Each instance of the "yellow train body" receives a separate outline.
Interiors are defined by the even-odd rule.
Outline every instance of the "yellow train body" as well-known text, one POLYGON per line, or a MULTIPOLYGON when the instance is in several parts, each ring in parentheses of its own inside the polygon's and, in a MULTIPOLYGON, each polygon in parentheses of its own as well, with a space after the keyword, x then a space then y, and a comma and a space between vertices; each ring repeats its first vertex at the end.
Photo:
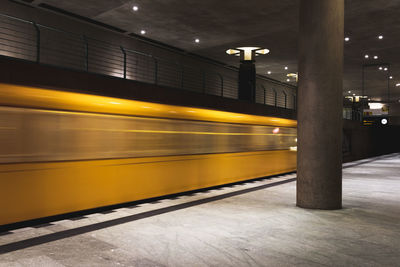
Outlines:
POLYGON ((166 195, 292 171, 296 169, 296 152, 289 149, 296 145, 296 121, 284 119, 186 107, 182 107, 82 94, 0 84, 0 225, 4 225, 44 217, 166 195))

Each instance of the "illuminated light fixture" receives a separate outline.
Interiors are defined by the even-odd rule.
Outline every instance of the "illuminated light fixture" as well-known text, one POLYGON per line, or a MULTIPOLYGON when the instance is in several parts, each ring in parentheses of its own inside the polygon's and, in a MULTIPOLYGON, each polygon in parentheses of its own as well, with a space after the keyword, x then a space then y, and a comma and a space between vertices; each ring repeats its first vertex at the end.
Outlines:
POLYGON ((290 82, 290 79, 286 79, 287 82, 290 82))
POLYGON ((378 59, 378 56, 374 56, 374 59, 378 59))
POLYGON ((367 54, 363 57, 368 58, 369 58, 369 55, 367 54))
POLYGON ((349 37, 345 37, 344 39, 346 42, 350 40, 350 38, 349 37))
POLYGON ((370 103, 368 104, 371 110, 372 109, 381 109, 383 108, 383 104, 381 103, 370 103))
POLYGON ((400 83, 398 83, 397 82, 396 87, 399 87, 400 85, 400 83))
POLYGON ((271 71, 268 71, 267 74, 271 74, 271 71))
POLYGON ((383 118, 382 120, 381 118, 381 123, 382 125, 386 125, 388 123, 387 119, 383 118))
POLYGON ((240 51, 235 49, 230 49, 226 50, 226 53, 230 55, 235 55, 240 53, 240 51))
POLYGON ((384 68, 380 67, 379 66, 379 70, 382 70, 384 68))
POLYGON ((259 49, 261 50, 257 50, 256 53, 256 54, 260 54, 264 55, 269 53, 269 50, 267 49, 259 49))
POLYGON ((195 40, 195 43, 199 43, 200 41, 197 37, 195 40))
POLYGON ((136 5, 132 7, 133 12, 134 11, 138 11, 139 7, 138 9, 138 5, 137 7, 136 5))
POLYGON ((226 54, 238 56, 240 57, 240 63, 238 75, 238 99, 243 100, 255 102, 256 90, 256 72, 255 59, 257 55, 259 56, 269 54, 270 50, 265 48, 259 47, 237 47, 226 50, 226 54))
POLYGON ((393 76, 389 76, 389 79, 393 79, 393 76))
POLYGON ((290 73, 286 75, 288 76, 286 77, 291 77, 295 78, 296 82, 298 81, 298 74, 296 73, 290 73))
POLYGON ((143 35, 147 33, 146 32, 145 30, 141 30, 141 32, 139 32, 143 35))
POLYGON ((349 95, 351 92, 352 91, 348 91, 349 95))
POLYGON ((292 151, 297 151, 297 146, 292 146, 294 147, 290 147, 289 150, 292 151))
POLYGON ((383 37, 384 36, 380 35, 379 34, 378 39, 382 40, 380 39, 383 39, 383 37))
POLYGON ((247 61, 252 61, 254 56, 258 54, 259 55, 264 55, 269 53, 270 51, 271 50, 259 47, 236 47, 238 48, 230 49, 226 50, 226 53, 230 55, 241 56, 242 56, 242 60, 247 61))
POLYGON ((288 70, 288 67, 286 66, 283 68, 286 70, 288 70))
POLYGON ((274 133, 272 134, 278 134, 280 132, 280 128, 274 128, 272 132, 274 133))
POLYGON ((355 93, 353 93, 353 96, 355 96, 355 93))
POLYGON ((389 69, 385 67, 384 70, 385 71, 387 71, 389 69))

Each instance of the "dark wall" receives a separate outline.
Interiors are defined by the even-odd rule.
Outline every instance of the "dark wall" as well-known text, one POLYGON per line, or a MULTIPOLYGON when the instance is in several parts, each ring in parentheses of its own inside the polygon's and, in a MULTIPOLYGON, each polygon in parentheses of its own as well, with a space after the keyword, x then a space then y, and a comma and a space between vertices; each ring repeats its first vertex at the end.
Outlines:
POLYGON ((389 122, 392 124, 396 125, 400 125, 400 102, 393 102, 395 103, 391 103, 389 107, 389 122))
POLYGON ((360 122, 347 120, 344 120, 344 149, 343 160, 346 162, 395 152, 400 152, 400 126, 396 125, 380 126, 363 126, 360 122))

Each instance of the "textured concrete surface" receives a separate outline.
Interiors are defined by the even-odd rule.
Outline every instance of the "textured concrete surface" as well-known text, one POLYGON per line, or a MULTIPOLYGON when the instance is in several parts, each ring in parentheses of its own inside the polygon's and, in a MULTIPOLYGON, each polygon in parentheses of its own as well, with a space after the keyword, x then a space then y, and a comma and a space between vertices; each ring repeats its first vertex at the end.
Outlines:
POLYGON ((295 205, 295 174, 210 191, 117 210, 89 215, 80 218, 55 222, 35 228, 25 228, 0 234, 0 266, 273 266, 398 266, 400 260, 400 153, 345 164, 343 186, 343 210, 328 211, 299 209, 295 205))
POLYGON ((297 199, 297 205, 304 208, 335 209, 341 208, 342 194, 342 161, 343 97, 342 93, 343 81, 343 50, 344 28, 344 0, 302 0, 300 7, 299 54, 299 75, 297 101, 298 110, 297 115, 298 122, 297 199))

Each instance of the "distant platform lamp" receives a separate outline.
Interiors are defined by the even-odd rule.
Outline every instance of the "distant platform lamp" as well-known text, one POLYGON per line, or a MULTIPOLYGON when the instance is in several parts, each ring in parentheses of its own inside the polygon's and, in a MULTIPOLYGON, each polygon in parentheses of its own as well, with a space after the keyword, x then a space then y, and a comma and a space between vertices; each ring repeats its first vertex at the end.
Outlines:
POLYGON ((229 49, 225 52, 230 55, 240 56, 239 81, 239 100, 245 100, 255 102, 256 94, 256 76, 255 61, 255 57, 259 55, 264 55, 269 53, 269 50, 264 48, 258 47, 237 47, 239 48, 229 49))
POLYGON ((291 78, 295 78, 296 82, 298 82, 298 73, 291 73, 287 74, 287 77, 291 78))

